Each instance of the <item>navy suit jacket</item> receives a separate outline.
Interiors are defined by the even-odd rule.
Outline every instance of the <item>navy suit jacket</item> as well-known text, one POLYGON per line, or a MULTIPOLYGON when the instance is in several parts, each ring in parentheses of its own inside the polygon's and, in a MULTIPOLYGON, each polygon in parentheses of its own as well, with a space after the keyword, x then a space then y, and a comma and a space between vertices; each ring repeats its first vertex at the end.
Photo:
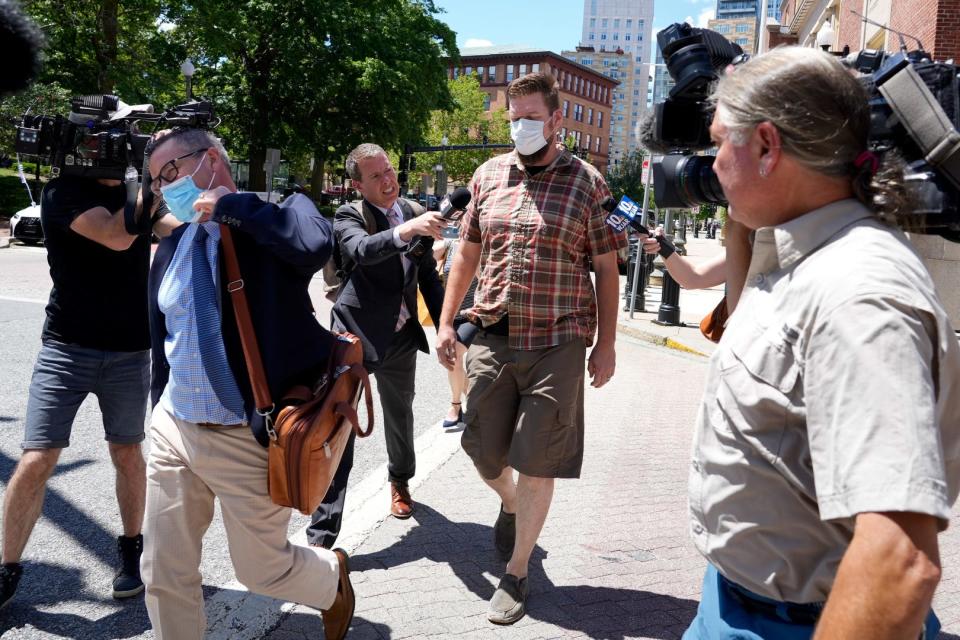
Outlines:
MULTIPOLYGON (((226 224, 231 229, 270 392, 274 402, 295 383, 313 383, 326 366, 334 336, 317 321, 308 292, 309 281, 331 256, 333 237, 331 223, 318 213, 308 214, 266 203, 252 193, 224 195, 218 202, 212 220, 226 224)), ((153 363, 151 391, 153 405, 158 402, 169 378, 169 367, 163 347, 167 334, 164 316, 158 305, 159 287, 187 225, 182 225, 159 243, 149 276, 149 307, 153 363)), ((232 372, 244 399, 247 418, 257 440, 265 447, 268 443, 263 418, 256 414, 252 392, 227 283, 222 253, 219 258, 218 285, 221 295, 223 341, 232 372)))
MULTIPOLYGON (((363 346, 365 364, 371 372, 380 364, 392 340, 399 317, 401 300, 410 313, 418 348, 429 354, 427 338, 418 320, 417 293, 419 287, 435 325, 439 325, 444 293, 430 245, 420 260, 404 261, 401 257, 405 249, 397 248, 393 238, 393 230, 384 214, 364 199, 362 206, 376 222, 376 233, 368 234, 363 214, 351 205, 340 206, 335 215, 334 229, 344 265, 352 269, 342 287, 332 311, 332 325, 335 330, 349 332, 360 338, 363 346)), ((409 201, 399 199, 400 206, 406 221, 414 216, 415 210, 409 201)))

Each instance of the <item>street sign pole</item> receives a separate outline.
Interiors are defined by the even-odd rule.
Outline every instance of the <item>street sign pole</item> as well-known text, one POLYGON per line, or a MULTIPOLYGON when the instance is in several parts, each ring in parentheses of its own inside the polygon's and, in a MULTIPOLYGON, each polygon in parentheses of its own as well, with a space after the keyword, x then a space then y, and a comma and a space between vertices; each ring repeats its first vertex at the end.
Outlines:
MULTIPOLYGON (((642 243, 638 247, 637 255, 635 261, 631 295, 629 307, 630 307, 629 318, 633 319, 639 278, 640 268, 644 257, 642 243)), ((642 224, 646 225, 647 220, 650 182, 652 171, 649 165, 651 158, 646 158, 644 162, 642 171, 644 175, 644 198, 641 217, 642 224)))

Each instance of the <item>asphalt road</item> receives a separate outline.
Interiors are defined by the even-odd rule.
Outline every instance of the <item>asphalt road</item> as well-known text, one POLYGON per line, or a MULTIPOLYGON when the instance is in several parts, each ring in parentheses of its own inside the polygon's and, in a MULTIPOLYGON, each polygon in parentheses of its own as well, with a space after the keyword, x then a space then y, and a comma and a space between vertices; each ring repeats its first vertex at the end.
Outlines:
MULTIPOLYGON (((6 640, 60 637, 93 640, 121 638, 153 638, 141 596, 121 603, 111 598, 111 586, 116 560, 115 542, 120 522, 114 494, 114 479, 96 399, 91 396, 82 406, 75 421, 70 447, 65 450, 48 488, 42 516, 33 533, 24 557, 25 572, 15 599, 0 614, 0 635, 6 640)), ((0 482, 5 487, 19 458, 28 386, 40 339, 46 299, 50 288, 45 249, 15 245, 0 251, 0 482)), ((415 407, 417 436, 437 427, 450 399, 445 371, 438 366, 434 355, 419 354, 415 407)), ((205 593, 209 597, 234 579, 219 511, 204 540, 203 572, 205 593)), ((377 401, 377 428, 371 439, 358 441, 351 485, 355 485, 387 461, 377 401)), ((323 297, 318 279, 310 288, 320 318, 327 324, 330 305, 323 297)), ((289 527, 292 535, 307 523, 307 518, 294 513, 289 527)), ((428 338, 432 343, 435 332, 427 328, 428 338)))

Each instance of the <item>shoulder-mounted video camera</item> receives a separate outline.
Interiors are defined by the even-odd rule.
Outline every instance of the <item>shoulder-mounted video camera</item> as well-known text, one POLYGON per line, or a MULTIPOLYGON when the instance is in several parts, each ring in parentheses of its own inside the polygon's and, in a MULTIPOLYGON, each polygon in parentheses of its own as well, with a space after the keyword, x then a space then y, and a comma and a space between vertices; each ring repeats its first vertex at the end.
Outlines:
MULTIPOLYGON (((910 226, 912 231, 938 235, 958 243, 960 237, 960 67, 951 63, 932 61, 924 50, 907 52, 905 45, 900 53, 866 50, 848 56, 843 62, 860 73, 870 101, 871 117, 869 148, 878 155, 896 150, 909 165, 904 180, 911 197, 916 222, 910 226)), ((713 114, 708 98, 710 87, 729 64, 738 64, 745 59, 738 48, 713 31, 674 24, 658 33, 657 37, 671 76, 677 83, 667 99, 655 106, 653 117, 646 121, 640 133, 642 145, 654 153, 665 154, 652 162, 656 206, 667 208, 685 208, 707 203, 728 204, 713 168, 714 156, 694 154, 712 147, 708 130, 713 114)))
POLYGON ((124 180, 129 166, 141 172, 144 162, 144 152, 152 131, 161 126, 185 126, 208 128, 215 125, 212 103, 206 101, 192 102, 175 106, 162 113, 155 113, 152 105, 125 105, 116 95, 89 95, 72 98, 70 113, 65 117, 61 115, 24 115, 16 131, 15 150, 18 154, 35 157, 51 166, 51 177, 66 175, 124 180), (143 132, 140 127, 146 123, 152 124, 149 132, 143 132))
POLYGON ((866 50, 851 55, 843 62, 864 75, 861 79, 868 93, 871 115, 869 149, 878 155, 897 150, 906 162, 905 184, 912 197, 913 215, 917 216, 916 229, 923 233, 936 234, 955 242, 960 242, 960 85, 960 67, 952 63, 932 61, 924 50, 907 52, 905 46, 900 53, 866 50))

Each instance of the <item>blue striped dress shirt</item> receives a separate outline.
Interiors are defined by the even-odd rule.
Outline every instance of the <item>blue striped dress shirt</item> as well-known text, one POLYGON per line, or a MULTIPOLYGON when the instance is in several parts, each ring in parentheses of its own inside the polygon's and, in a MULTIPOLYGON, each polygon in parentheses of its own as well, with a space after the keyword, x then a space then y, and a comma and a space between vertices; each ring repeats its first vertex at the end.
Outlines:
MULTIPOLYGON (((169 380, 160 400, 164 408, 177 418, 194 423, 235 424, 246 423, 246 418, 223 407, 209 381, 201 362, 193 300, 192 273, 192 248, 198 225, 192 223, 184 232, 161 282, 158 298, 159 309, 164 314, 167 334, 164 344, 165 354, 170 367, 169 380)), ((208 234, 205 245, 205 251, 214 281, 219 283, 218 272, 218 245, 220 238, 219 224, 215 222, 202 223, 208 234)))

